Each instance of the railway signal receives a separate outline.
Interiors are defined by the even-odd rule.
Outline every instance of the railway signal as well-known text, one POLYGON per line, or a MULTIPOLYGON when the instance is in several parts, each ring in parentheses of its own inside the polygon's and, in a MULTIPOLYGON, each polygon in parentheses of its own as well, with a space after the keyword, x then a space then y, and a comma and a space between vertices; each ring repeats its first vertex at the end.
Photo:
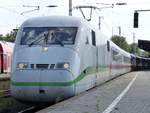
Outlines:
POLYGON ((133 26, 134 28, 138 28, 138 17, 139 19, 138 15, 139 17, 139 12, 143 12, 150 11, 150 9, 146 9, 148 10, 135 10, 134 15, 134 22, 133 26))
POLYGON ((138 18, 139 14, 136 10, 134 13, 134 28, 138 28, 138 18))

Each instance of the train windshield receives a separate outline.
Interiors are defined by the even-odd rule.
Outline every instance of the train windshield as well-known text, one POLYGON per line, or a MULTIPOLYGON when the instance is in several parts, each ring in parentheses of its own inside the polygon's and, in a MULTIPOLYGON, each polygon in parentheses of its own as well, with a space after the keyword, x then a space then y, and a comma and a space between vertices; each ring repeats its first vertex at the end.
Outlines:
POLYGON ((23 30, 22 36, 21 39, 21 45, 30 45, 28 46, 35 45, 48 45, 59 44, 63 46, 65 45, 74 44, 75 39, 77 31, 77 27, 25 27, 23 30))

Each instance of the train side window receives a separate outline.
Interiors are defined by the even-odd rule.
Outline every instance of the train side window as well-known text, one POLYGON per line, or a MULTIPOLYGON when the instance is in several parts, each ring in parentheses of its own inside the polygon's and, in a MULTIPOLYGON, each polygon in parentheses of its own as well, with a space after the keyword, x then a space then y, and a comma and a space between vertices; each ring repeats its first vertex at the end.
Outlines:
POLYGON ((119 61, 121 59, 121 55, 119 55, 119 52, 115 50, 112 50, 112 56, 114 61, 119 61))
POLYGON ((95 33, 92 29, 92 45, 95 46, 96 46, 96 40, 95 33))
POLYGON ((129 58, 125 56, 123 58, 125 63, 130 63, 130 58, 129 58))
POLYGON ((110 44, 108 40, 107 42, 107 50, 109 53, 110 49, 110 44))

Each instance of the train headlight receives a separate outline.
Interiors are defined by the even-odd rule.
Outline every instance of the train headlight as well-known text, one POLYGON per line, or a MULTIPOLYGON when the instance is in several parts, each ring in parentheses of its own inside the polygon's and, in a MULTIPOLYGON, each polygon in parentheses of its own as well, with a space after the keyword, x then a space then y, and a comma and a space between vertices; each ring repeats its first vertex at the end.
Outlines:
POLYGON ((64 66, 65 69, 68 69, 69 68, 69 64, 67 63, 65 63, 64 66))
POLYGON ((57 63, 56 68, 57 69, 69 69, 70 68, 70 64, 65 62, 63 63, 57 63))
POLYGON ((20 70, 27 68, 28 67, 28 63, 18 63, 17 66, 17 68, 22 69, 20 70))

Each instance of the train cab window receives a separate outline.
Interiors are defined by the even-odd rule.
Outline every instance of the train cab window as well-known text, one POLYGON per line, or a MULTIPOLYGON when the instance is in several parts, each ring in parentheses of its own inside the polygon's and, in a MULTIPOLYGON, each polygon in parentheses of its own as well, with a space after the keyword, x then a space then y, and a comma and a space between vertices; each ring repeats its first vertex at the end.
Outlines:
POLYGON ((70 45, 74 44, 77 31, 77 27, 25 27, 23 30, 21 40, 21 45, 31 45, 29 46, 34 45, 52 45, 56 44, 61 45, 70 45))
POLYGON ((113 60, 117 60, 117 57, 119 54, 117 51, 113 50, 112 51, 113 60))
POLYGON ((123 58, 125 63, 130 63, 130 58, 129 58, 125 56, 123 58))
POLYGON ((112 50, 112 56, 114 61, 121 62, 122 60, 122 55, 116 50, 112 50))
POLYGON ((108 40, 107 42, 107 50, 109 53, 110 49, 110 44, 108 40))
POLYGON ((95 33, 92 29, 92 45, 95 46, 96 46, 96 38, 95 33))

